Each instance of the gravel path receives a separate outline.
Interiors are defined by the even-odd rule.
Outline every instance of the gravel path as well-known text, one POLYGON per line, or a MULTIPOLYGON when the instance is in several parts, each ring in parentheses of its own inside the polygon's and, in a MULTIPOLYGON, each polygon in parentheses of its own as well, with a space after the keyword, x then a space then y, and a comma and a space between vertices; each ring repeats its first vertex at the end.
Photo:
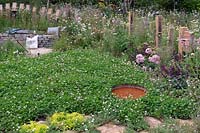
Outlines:
POLYGON ((53 50, 49 48, 38 48, 36 49, 28 49, 29 53, 28 52, 28 56, 32 57, 36 57, 41 55, 51 53, 53 50))

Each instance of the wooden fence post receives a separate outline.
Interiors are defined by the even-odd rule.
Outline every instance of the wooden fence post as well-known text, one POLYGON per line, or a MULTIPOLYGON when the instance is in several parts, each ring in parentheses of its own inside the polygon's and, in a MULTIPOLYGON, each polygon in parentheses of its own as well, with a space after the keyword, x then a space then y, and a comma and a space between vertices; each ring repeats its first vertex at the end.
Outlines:
POLYGON ((38 8, 34 7, 32 9, 32 18, 34 24, 36 20, 37 22, 37 9, 38 8))
POLYGON ((133 11, 129 11, 129 19, 128 17, 129 21, 128 29, 129 35, 132 35, 133 34, 134 26, 134 12, 133 11))
POLYGON ((21 11, 25 9, 24 3, 20 3, 19 7, 20 11, 21 11))
POLYGON ((155 40, 156 44, 156 48, 158 48, 161 43, 162 39, 162 15, 158 15, 157 17, 156 15, 156 35, 155 40))
POLYGON ((66 4, 66 17, 70 19, 72 18, 71 7, 71 5, 70 4, 66 4))
POLYGON ((187 27, 180 27, 179 32, 179 38, 178 51, 178 55, 179 53, 181 60, 183 56, 183 40, 182 40, 184 37, 184 32, 189 30, 188 29, 187 27))
POLYGON ((47 12, 47 11, 46 7, 42 7, 40 10, 40 17, 42 17, 46 18, 47 12))
POLYGON ((0 8, 0 16, 4 15, 3 14, 3 5, 1 3, 0 8))
POLYGON ((53 14, 53 9, 51 8, 50 7, 47 11, 47 19, 51 19, 51 15, 53 14))
POLYGON ((5 7, 6 13, 6 17, 9 18, 10 18, 10 3, 6 3, 5 7))
POLYGON ((62 12, 61 14, 61 10, 57 9, 56 12, 55 20, 58 21, 60 16, 61 16, 62 12))
POLYGON ((14 2, 12 4, 12 9, 10 10, 14 11, 17 11, 17 4, 18 3, 14 2))
POLYGON ((168 45, 173 47, 174 45, 174 26, 172 25, 169 26, 168 35, 168 45))
POLYGON ((17 3, 15 2, 12 3, 11 14, 10 15, 13 22, 14 22, 14 26, 16 24, 16 20, 17 12, 18 8, 17 10, 17 3))
POLYGON ((30 12, 31 8, 30 10, 30 5, 26 5, 25 11, 26 10, 28 12, 30 12))

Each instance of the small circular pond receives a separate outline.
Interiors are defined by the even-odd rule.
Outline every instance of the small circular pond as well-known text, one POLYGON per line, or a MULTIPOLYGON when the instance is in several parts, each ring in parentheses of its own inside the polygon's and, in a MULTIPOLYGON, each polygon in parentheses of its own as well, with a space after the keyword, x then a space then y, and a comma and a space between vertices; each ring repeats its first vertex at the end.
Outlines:
POLYGON ((121 85, 113 87, 112 91, 112 95, 113 94, 118 97, 124 99, 128 98, 137 99, 146 95, 146 89, 142 87, 133 85, 121 85))

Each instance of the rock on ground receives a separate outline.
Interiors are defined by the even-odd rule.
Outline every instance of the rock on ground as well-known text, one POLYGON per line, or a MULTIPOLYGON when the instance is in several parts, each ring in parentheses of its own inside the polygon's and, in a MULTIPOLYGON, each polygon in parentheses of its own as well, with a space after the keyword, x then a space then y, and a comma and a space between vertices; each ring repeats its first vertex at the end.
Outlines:
POLYGON ((186 126, 186 125, 190 126, 194 126, 194 122, 191 120, 186 120, 178 119, 176 120, 180 126, 186 126))
POLYGON ((97 130, 98 130, 102 133, 124 133, 125 129, 125 127, 124 126, 116 125, 112 123, 109 123, 105 124, 97 128, 97 130))
POLYGON ((151 128, 155 128, 161 125, 163 123, 161 121, 155 118, 151 117, 145 117, 145 121, 147 122, 150 127, 151 128))

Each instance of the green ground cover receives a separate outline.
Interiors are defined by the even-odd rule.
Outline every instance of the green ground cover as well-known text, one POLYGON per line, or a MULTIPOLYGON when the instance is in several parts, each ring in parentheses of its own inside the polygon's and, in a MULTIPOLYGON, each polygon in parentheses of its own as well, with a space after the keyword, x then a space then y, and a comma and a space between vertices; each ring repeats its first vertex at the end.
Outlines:
POLYGON ((14 58, 0 62, 0 121, 0 131, 5 132, 18 130, 20 126, 24 123, 51 115, 55 112, 77 112, 88 115, 92 114, 96 116, 101 117, 106 121, 111 120, 117 120, 124 125, 131 126, 134 130, 139 130, 147 128, 143 118, 145 116, 155 116, 159 118, 169 117, 180 118, 190 118, 194 111, 194 105, 192 100, 186 97, 181 99, 169 97, 157 89, 151 81, 148 74, 134 66, 126 60, 116 58, 108 54, 103 54, 93 50, 80 50, 72 50, 62 53, 54 53, 36 58, 20 57, 22 58, 14 58), (115 97, 110 93, 114 85, 125 84, 125 83, 143 86, 147 89, 148 92, 146 96, 137 100, 122 100, 115 97))

